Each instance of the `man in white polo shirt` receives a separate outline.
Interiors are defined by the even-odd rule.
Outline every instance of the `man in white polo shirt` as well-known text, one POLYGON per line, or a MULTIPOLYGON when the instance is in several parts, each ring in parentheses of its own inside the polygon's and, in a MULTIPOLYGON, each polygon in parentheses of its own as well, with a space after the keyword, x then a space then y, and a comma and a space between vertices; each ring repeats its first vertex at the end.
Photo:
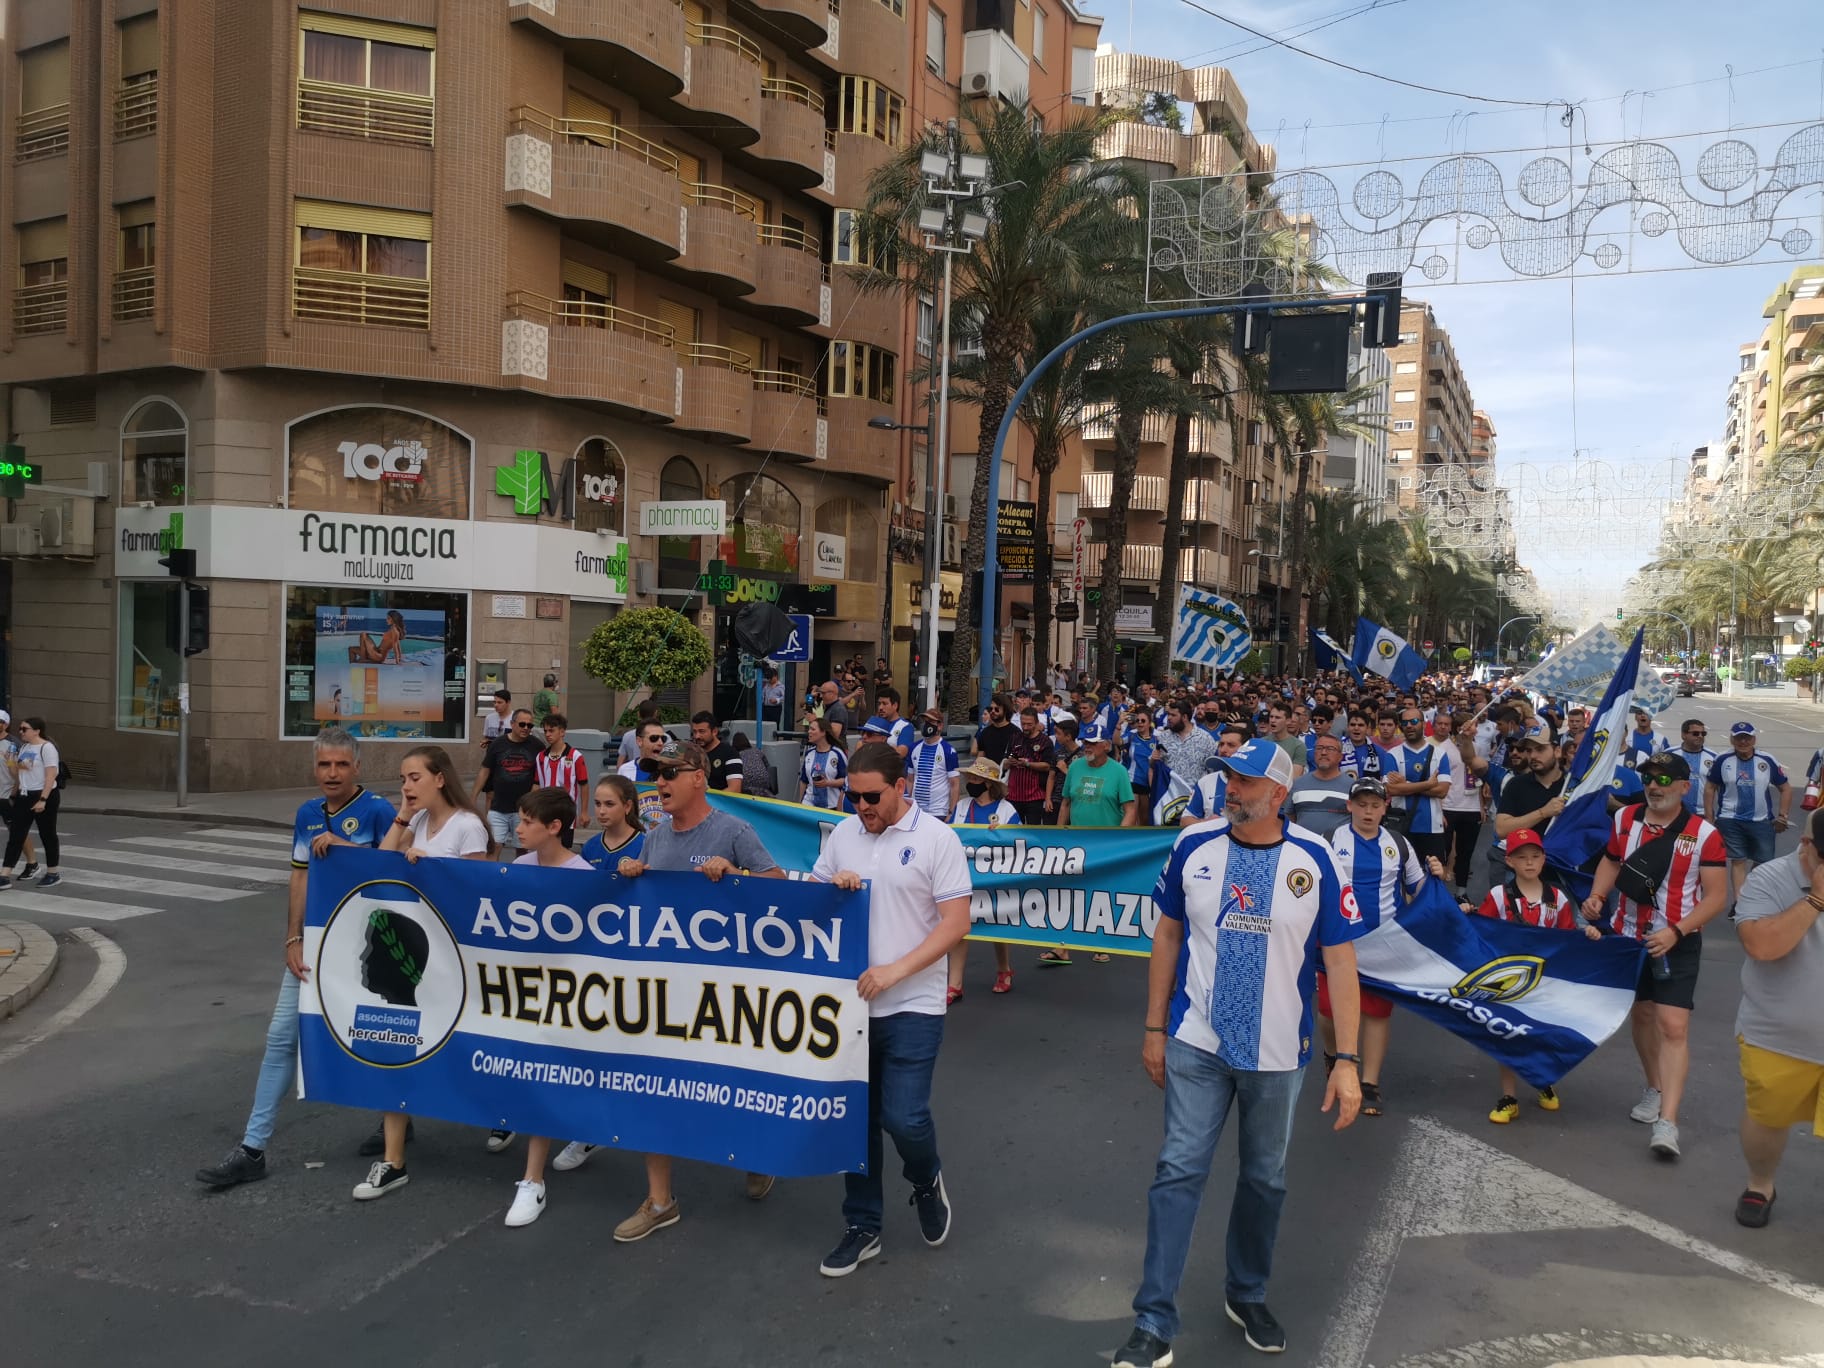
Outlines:
POLYGON ((971 883, 961 842, 952 829, 911 801, 904 790, 905 763, 891 746, 867 746, 856 752, 849 766, 846 792, 856 811, 830 833, 810 878, 852 890, 870 883, 870 966, 857 983, 870 1015, 868 1171, 845 1174, 844 1235, 819 1266, 825 1277, 844 1277, 881 1252, 883 1130, 891 1136, 902 1160, 924 1240, 933 1247, 945 1243, 951 1218, 930 1109, 931 1082, 945 1022, 948 951, 968 934, 971 883))

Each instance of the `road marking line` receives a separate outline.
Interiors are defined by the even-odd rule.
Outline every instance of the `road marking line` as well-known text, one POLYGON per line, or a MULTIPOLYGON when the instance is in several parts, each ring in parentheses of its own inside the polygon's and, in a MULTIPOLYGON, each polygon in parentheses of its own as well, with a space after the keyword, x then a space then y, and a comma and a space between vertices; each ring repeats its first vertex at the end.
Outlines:
POLYGON ((196 901, 222 902, 251 896, 253 890, 228 888, 194 883, 169 881, 117 873, 109 871, 64 868, 60 872, 65 883, 104 888, 150 896, 167 896, 196 901))
POLYGON ((212 861, 197 860, 105 848, 74 848, 65 844, 64 851, 83 859, 129 864, 140 868, 225 877, 233 881, 278 885, 288 884, 290 877, 289 870, 212 861))
POLYGON ((111 992, 125 973, 127 957, 117 944, 87 926, 72 928, 71 935, 92 949, 98 960, 94 975, 78 996, 60 1010, 38 1030, 0 1050, 0 1066, 7 1064, 34 1046, 54 1036, 83 1017, 111 992))
POLYGON ((224 838, 262 844, 269 844, 290 848, 293 843, 293 836, 282 832, 229 827, 201 829, 192 834, 203 837, 224 838))
POLYGON ((270 858, 270 852, 208 841, 147 836, 122 838, 112 844, 127 846, 142 846, 168 850, 180 850, 206 854, 223 855, 238 859, 270 858))
POLYGON ((95 900, 52 893, 43 893, 16 887, 0 893, 0 912, 17 909, 39 913, 107 921, 118 921, 159 912, 162 908, 95 900))

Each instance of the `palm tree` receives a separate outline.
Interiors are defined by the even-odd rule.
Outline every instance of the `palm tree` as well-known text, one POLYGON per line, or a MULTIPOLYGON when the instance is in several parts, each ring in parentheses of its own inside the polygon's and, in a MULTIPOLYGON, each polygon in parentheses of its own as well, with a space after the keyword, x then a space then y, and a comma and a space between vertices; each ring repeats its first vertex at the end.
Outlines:
POLYGON ((1400 557, 1406 537, 1398 522, 1374 522, 1368 502, 1352 492, 1320 491, 1309 499, 1309 533, 1302 562, 1295 562, 1293 571, 1311 597, 1312 617, 1339 639, 1352 629, 1358 615, 1380 622, 1400 621, 1405 600, 1400 557))
POLYGON ((1169 650, 1173 629, 1184 526, 1183 508, 1189 476, 1192 429, 1196 421, 1219 422, 1231 416, 1235 368, 1224 351, 1233 333, 1232 318, 1222 316, 1174 320, 1161 326, 1166 358, 1176 382, 1173 398, 1173 433, 1168 468, 1160 577, 1154 616, 1154 629, 1169 650), (1213 369, 1224 380, 1220 386, 1199 379, 1213 369))
MULTIPOLYGON (((954 301, 959 315, 976 320, 981 348, 979 429, 985 447, 997 432, 1032 351, 1032 324, 1049 309, 1086 294, 1088 281, 1131 234, 1132 223, 1118 193, 1127 173, 1084 174, 1094 160, 1097 137, 1114 115, 1086 112, 1053 128, 1034 124, 1021 102, 994 102, 968 113, 967 139, 987 158, 990 184, 997 187, 986 235, 968 255, 956 258, 954 301)), ((907 267, 915 277, 930 254, 916 230, 918 212, 928 196, 919 163, 922 153, 947 146, 942 130, 934 129, 879 170, 871 181, 865 212, 869 240, 880 245, 882 263, 862 279, 867 288, 904 288, 907 267)), ((948 665, 948 709, 953 720, 966 718, 971 691, 964 686, 977 650, 976 605, 966 597, 958 606, 948 665)), ((988 449, 975 462, 968 535, 963 554, 965 573, 982 567, 995 470, 988 449)))

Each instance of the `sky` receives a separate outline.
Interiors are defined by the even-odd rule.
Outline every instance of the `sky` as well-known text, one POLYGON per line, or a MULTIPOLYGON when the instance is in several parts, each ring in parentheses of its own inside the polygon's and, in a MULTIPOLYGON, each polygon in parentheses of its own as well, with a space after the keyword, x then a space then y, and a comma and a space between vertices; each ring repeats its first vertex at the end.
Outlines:
MULTIPOLYGON (((1768 169, 1781 142, 1805 125, 1824 121, 1824 6, 1528 0, 1526 4, 1420 0, 1368 0, 1096 0, 1104 41, 1122 50, 1227 66, 1245 97, 1254 136, 1277 147, 1279 172, 1326 168, 1347 204, 1358 177, 1381 166, 1399 176, 1409 196, 1428 166, 1454 154, 1485 154, 1502 169, 1511 194, 1520 168, 1549 148, 1569 158, 1578 188, 1604 145, 1644 136, 1677 152, 1691 195, 1721 203, 1693 174, 1700 152, 1726 137, 1748 142, 1768 169), (1416 91, 1337 68, 1257 39, 1207 10, 1337 61, 1461 95, 1416 91), (1582 103, 1569 135, 1554 110, 1475 102, 1465 95, 1582 103)), ((1522 500, 1519 559, 1535 573, 1562 621, 1578 626, 1613 614, 1626 578, 1651 557, 1658 527, 1632 509, 1590 499, 1589 491, 1628 481, 1673 481, 1692 449, 1720 436, 1739 344, 1758 338, 1764 301, 1795 267, 1824 259, 1824 198, 1816 189, 1787 197, 1781 215, 1808 224, 1812 246, 1800 256, 1768 248, 1751 265, 1698 267, 1669 236, 1612 235, 1627 250, 1621 267, 1607 275, 1586 258, 1575 279, 1512 277, 1492 252, 1462 256, 1467 268, 1435 286, 1409 271, 1406 295, 1426 299, 1451 337, 1476 404, 1493 418, 1502 483, 1535 490, 1551 479, 1568 480, 1568 496, 1522 500), (1473 271, 1483 283, 1447 283, 1473 271), (1580 451, 1587 476, 1570 477, 1580 451)), ((1769 177, 1764 168, 1733 199, 1769 177)))

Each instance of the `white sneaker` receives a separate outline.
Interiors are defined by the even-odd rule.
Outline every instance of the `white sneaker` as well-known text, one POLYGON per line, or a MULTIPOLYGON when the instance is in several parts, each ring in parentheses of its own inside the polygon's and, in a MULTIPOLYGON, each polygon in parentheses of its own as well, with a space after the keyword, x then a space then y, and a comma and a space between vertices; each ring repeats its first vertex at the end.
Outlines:
POLYGON ((553 1161, 552 1166, 556 1171, 567 1172, 581 1167, 598 1147, 593 1144, 582 1142, 569 1142, 553 1161))
POLYGON ((516 1195, 504 1221, 507 1227, 518 1227, 528 1225, 537 1220, 544 1210, 546 1203, 545 1184, 528 1180, 521 1180, 516 1185, 516 1195))
POLYGON ((1657 1088, 1647 1087, 1642 1090, 1640 1099, 1630 1112, 1630 1117, 1633 1121, 1645 1124, 1655 1123, 1660 1117, 1661 1093, 1657 1088))
POLYGON ((1665 1158, 1676 1158, 1680 1156, 1679 1131, 1676 1123, 1663 1119, 1653 1121, 1650 1148, 1656 1155, 1665 1158))

